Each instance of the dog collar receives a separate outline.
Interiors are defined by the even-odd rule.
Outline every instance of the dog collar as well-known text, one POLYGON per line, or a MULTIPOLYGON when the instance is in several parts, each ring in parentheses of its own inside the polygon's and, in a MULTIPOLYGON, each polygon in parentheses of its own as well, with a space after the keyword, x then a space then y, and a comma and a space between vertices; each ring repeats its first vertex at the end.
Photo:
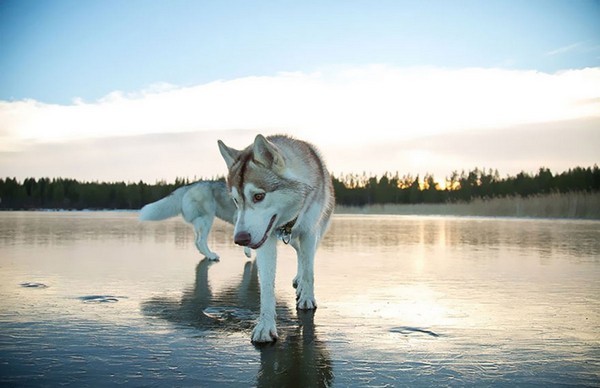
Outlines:
POLYGON ((277 231, 277 237, 282 240, 285 244, 289 244, 291 237, 292 229, 295 224, 297 220, 297 217, 292 220, 278 228, 277 231))

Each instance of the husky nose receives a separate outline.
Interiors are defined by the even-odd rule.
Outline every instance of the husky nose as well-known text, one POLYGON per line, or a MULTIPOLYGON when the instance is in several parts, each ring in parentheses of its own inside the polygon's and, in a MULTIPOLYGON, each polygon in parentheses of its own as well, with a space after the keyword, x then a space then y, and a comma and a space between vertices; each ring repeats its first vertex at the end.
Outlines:
POLYGON ((245 232, 240 232, 235 235, 234 238, 234 242, 238 245, 243 246, 247 246, 250 244, 251 240, 251 235, 247 232, 243 231, 245 232))

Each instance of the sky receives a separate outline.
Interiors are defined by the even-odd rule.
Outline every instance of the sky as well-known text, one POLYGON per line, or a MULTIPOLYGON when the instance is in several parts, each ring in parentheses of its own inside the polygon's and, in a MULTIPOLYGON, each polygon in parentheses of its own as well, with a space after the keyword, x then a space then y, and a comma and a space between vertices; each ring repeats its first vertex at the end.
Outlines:
POLYGON ((469 1, 228 1, 0 0, 0 177, 60 177, 91 181, 173 181, 176 177, 211 178, 224 175, 227 169, 217 149, 217 139, 240 150, 250 144, 256 135, 284 133, 313 143, 320 149, 332 173, 380 175, 386 172, 417 176, 431 173, 440 181, 455 171, 493 167, 503 176, 523 171, 535 173, 542 165, 557 173, 576 166, 592 166, 600 160, 600 1, 541 0, 469 1))

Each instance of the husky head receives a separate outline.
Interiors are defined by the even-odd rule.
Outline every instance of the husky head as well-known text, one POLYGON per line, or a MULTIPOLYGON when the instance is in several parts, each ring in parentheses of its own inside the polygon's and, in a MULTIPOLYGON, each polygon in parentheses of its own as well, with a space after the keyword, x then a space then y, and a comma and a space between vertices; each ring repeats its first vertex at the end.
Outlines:
POLYGON ((282 150, 273 142, 261 135, 257 135, 253 144, 243 150, 236 150, 225 145, 222 141, 218 141, 219 148, 228 168, 228 175, 227 182, 232 197, 238 209, 238 217, 235 225, 234 240, 236 244, 256 249, 260 247, 277 229, 296 218, 303 204, 303 200, 310 186, 293 179, 293 175, 282 150))

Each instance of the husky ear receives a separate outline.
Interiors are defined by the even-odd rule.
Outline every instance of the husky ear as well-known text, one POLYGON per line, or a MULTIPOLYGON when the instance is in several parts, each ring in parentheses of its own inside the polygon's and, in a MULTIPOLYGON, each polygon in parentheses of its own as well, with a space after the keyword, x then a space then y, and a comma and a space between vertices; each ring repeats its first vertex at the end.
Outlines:
POLYGON ((227 146, 220 140, 218 140, 218 144, 220 152, 225 161, 228 168, 229 169, 230 169, 234 162, 238 157, 240 155, 241 151, 231 148, 227 146))
POLYGON ((279 150, 276 145, 267 140, 264 136, 260 134, 256 136, 253 146, 253 158, 255 162, 265 167, 270 168, 282 169, 285 165, 284 160, 279 150))

